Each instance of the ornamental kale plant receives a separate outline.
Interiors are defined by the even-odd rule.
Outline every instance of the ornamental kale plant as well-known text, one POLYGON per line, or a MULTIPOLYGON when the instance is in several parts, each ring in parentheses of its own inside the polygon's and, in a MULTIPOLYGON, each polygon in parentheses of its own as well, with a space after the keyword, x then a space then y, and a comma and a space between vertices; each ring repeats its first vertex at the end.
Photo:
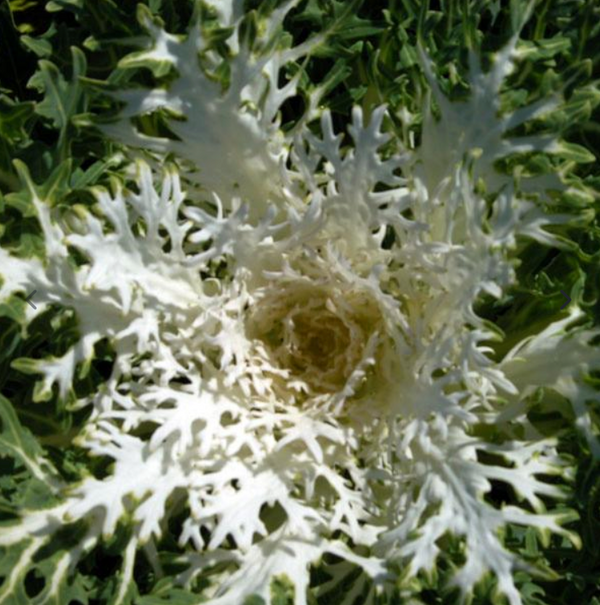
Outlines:
POLYGON ((0 605, 314 604, 600 603, 600 410, 598 164, 600 9, 593 0, 424 2, 403 1, 243 0, 58 0, 32 4, 15 0, 2 3, 3 60, 0 103, 0 392, 0 605))

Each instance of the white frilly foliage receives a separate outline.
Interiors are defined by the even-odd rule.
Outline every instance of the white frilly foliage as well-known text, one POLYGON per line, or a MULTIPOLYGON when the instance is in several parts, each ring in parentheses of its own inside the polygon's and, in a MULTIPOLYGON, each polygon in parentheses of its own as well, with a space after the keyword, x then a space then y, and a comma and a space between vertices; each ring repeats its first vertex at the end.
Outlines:
MULTIPOLYGON (((46 260, 18 259, 1 250, 2 297, 35 289, 37 309, 27 308, 28 321, 54 302, 72 308, 78 317, 81 341, 61 358, 38 361, 46 392, 55 385, 66 399, 78 366, 92 359, 95 343, 107 338, 117 355, 111 377, 95 395, 72 405, 93 408, 91 418, 76 442, 90 453, 115 462, 105 480, 89 477, 66 491, 59 507, 24 513, 22 522, 0 533, 0 546, 30 541, 0 592, 0 603, 7 603, 32 554, 64 523, 84 519, 90 527, 79 548, 68 551, 55 571, 55 585, 99 539, 113 535, 121 519, 134 528, 124 556, 117 604, 127 599, 136 554, 141 548, 161 576, 156 546, 173 511, 189 510, 178 538, 187 568, 175 580, 185 587, 210 569, 209 604, 238 605, 253 593, 270 603, 272 578, 285 575, 293 582, 295 605, 306 604, 310 567, 329 552, 342 562, 328 567, 332 580, 315 590, 322 595, 358 566, 364 571, 346 598, 348 604, 362 591, 367 604, 381 591, 392 591, 399 571, 409 576, 434 569, 442 537, 451 534, 463 540, 465 562, 453 579, 465 596, 489 570, 512 605, 521 603, 513 572, 530 567, 502 545, 501 530, 509 522, 577 539, 544 503, 566 497, 564 485, 544 480, 549 475, 570 476, 553 439, 538 435, 526 418, 526 399, 540 386, 567 397, 594 451, 600 453, 585 404, 599 395, 582 381, 587 371, 600 365, 600 352, 587 345, 596 332, 571 329, 582 313, 572 304, 569 316, 515 347, 501 362, 493 361, 484 343, 499 336, 474 313, 474 304, 483 293, 499 298, 515 280, 513 259, 518 235, 558 246, 546 226, 569 218, 545 212, 542 182, 539 203, 524 199, 512 182, 494 173, 493 160, 522 149, 557 149, 558 141, 505 138, 503 132, 554 107, 552 101, 499 117, 498 90, 519 52, 514 38, 487 74, 473 60, 471 100, 456 105, 443 98, 424 52, 422 58, 442 113, 441 122, 428 115, 420 147, 384 156, 386 107, 377 108, 367 120, 358 107, 347 130, 353 143, 345 148, 327 110, 320 115, 320 135, 312 134, 304 124, 318 116, 318 91, 295 132, 282 134, 277 110, 296 90, 297 80, 278 88, 280 67, 311 52, 318 38, 292 49, 256 53, 231 38, 231 84, 225 92, 199 68, 197 58, 205 43, 197 26, 184 38, 171 35, 144 17, 151 38, 146 49, 126 60, 131 67, 155 60, 174 65, 178 74, 169 89, 122 91, 123 119, 106 131, 126 144, 162 154, 172 152, 196 169, 185 173, 189 195, 174 164, 158 169, 138 159, 131 167, 135 187, 95 188, 96 208, 62 222, 31 185, 31 193, 45 238, 46 260), (171 125, 179 140, 152 138, 137 132, 127 118, 165 107, 181 117, 171 125), (497 508, 483 499, 495 479, 511 485, 523 505, 497 508), (487 443, 473 428, 493 424, 506 437, 502 443, 487 443), (474 187, 479 177, 496 196, 487 202, 474 187), (78 250, 87 261, 78 266, 69 262, 70 250, 78 250), (393 243, 381 245, 393 230, 393 243)), ((261 34, 268 40, 292 3, 275 13, 261 34)), ((235 26, 240 15, 234 5, 220 10, 223 23, 235 26)), ((216 69, 219 59, 207 53, 205 70, 216 69)))

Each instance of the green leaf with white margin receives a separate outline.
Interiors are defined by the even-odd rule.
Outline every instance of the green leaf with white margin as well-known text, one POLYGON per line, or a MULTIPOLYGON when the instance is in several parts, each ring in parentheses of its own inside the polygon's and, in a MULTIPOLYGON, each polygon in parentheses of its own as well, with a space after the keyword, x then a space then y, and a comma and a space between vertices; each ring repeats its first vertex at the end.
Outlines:
POLYGON ((501 418, 506 419, 521 413, 525 410, 525 399, 539 387, 552 389, 570 401, 576 418, 576 425, 585 437, 594 457, 600 460, 600 427, 595 426, 588 402, 592 401, 596 403, 600 402, 600 393, 584 382, 585 376, 600 363, 600 350, 589 343, 600 335, 600 330, 568 329, 584 317, 583 312, 573 304, 568 317, 551 324, 541 332, 522 341, 509 352, 502 362, 501 366, 509 380, 518 387, 519 396, 501 413, 501 418))
POLYGON ((42 448, 30 432, 21 425, 11 403, 0 394, 0 418, 2 422, 0 436, 0 456, 8 455, 17 459, 25 465, 34 477, 44 482, 55 492, 60 488, 61 482, 56 471, 46 457, 42 448))
POLYGON ((26 123, 32 116, 34 112, 34 104, 31 102, 16 102, 4 95, 0 95, 0 134, 4 143, 8 142, 14 145, 26 139, 28 135, 24 128, 26 123))
POLYGON ((48 118, 59 131, 58 150, 60 159, 68 158, 69 140, 73 117, 85 111, 87 103, 79 78, 85 75, 87 64, 84 53, 78 47, 71 47, 73 72, 70 81, 66 80, 55 64, 47 60, 40 60, 39 69, 29 81, 28 87, 33 88, 44 95, 43 100, 36 104, 36 113, 44 118, 48 118))
POLYGON ((18 188, 18 181, 13 172, 12 160, 15 156, 16 150, 28 144, 29 136, 26 127, 32 120, 34 113, 34 105, 31 101, 23 102, 17 102, 5 95, 0 95, 0 185, 4 185, 9 189, 18 188))
MULTIPOLYGON (((6 579, 0 590, 0 605, 64 605, 76 600, 84 604, 88 603, 95 579, 81 574, 72 574, 71 563, 76 556, 81 556, 82 543, 86 543, 83 525, 67 527, 52 537, 45 531, 38 531, 30 535, 22 534, 17 541, 10 542, 14 524, 3 522, 0 526, 0 575, 6 579), (37 561, 33 560, 33 555, 41 548, 45 556, 37 561)), ((56 527, 56 521, 49 513, 47 525, 56 527)), ((43 511, 37 514, 43 515, 43 511)))

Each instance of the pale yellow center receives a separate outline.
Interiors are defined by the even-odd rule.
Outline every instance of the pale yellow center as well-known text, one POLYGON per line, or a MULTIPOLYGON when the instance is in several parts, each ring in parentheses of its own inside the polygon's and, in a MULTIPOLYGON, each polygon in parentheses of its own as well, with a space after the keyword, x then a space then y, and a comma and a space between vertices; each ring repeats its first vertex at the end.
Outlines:
POLYGON ((362 358, 369 337, 381 322, 381 314, 377 305, 366 293, 356 291, 301 282, 296 282, 270 290, 264 295, 250 312, 247 325, 249 337, 263 343, 272 363, 279 368, 288 371, 291 377, 305 384, 308 390, 317 393, 335 392, 343 386, 362 358))

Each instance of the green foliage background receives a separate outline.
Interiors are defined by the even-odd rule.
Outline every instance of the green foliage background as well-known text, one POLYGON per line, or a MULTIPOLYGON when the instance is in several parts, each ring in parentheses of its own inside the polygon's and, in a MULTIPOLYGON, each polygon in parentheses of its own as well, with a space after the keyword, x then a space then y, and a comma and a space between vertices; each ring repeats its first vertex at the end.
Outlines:
MULTIPOLYGON (((0 0, 0 244, 19 256, 43 255, 41 235, 22 182, 24 165, 59 210, 92 203, 86 187, 115 178, 124 161, 121 148, 102 137, 94 125, 114 115, 119 107, 103 93, 133 84, 155 85, 168 80, 169 74, 123 69, 118 64, 144 33, 136 18, 137 0, 0 0)), ((562 316, 563 289, 586 310, 589 325, 600 323, 600 227, 598 220, 600 181, 598 166, 600 155, 600 4, 594 0, 541 0, 522 34, 529 52, 502 94, 505 108, 523 105, 556 90, 564 94, 566 105, 529 129, 558 131, 571 144, 562 155, 527 154, 501 169, 543 174, 565 167, 577 195, 556 199, 556 211, 579 209, 580 223, 555 229, 569 243, 568 251, 551 250, 533 242, 521 243, 519 282, 501 301, 483 300, 477 312, 499 325, 507 338, 493 345, 499 358, 516 342, 562 316)), ((314 31, 329 28, 332 35, 304 66, 289 67, 290 72, 302 69, 302 92, 283 107, 283 128, 291 128, 305 107, 305 94, 316 84, 327 81, 328 91, 322 103, 333 111, 335 127, 343 131, 355 103, 367 112, 386 102, 392 117, 388 125, 405 143, 412 135, 418 144, 427 85, 417 59, 417 40, 421 40, 432 56, 445 93, 457 100, 467 94, 468 48, 475 48, 486 58, 506 42, 526 4, 496 0, 454 0, 423 2, 416 0, 304 0, 286 18, 285 30, 298 43, 314 31), (397 117, 402 107, 414 114, 410 127, 397 117)), ((23 296, 0 305, 0 521, 14 520, 21 508, 52 503, 52 489, 37 478, 30 457, 44 452, 62 477, 71 483, 90 473, 100 478, 108 472, 102 461, 90 461, 72 441, 90 413, 69 411, 56 392, 44 392, 30 376, 32 359, 63 354, 77 338, 77 319, 67 307, 56 306, 25 326, 23 296)), ((540 391, 531 405, 530 418, 543 432, 561 435, 561 448, 577 465, 572 499, 565 504, 580 514, 570 525, 584 540, 581 551, 555 537, 545 546, 534 531, 510 526, 505 535, 506 544, 525 558, 549 570, 548 580, 534 580, 523 572, 518 579, 525 604, 600 605, 600 469, 572 425, 572 414, 564 402, 540 391)), ((59 605, 110 603, 127 530, 124 526, 120 535, 86 557, 59 605)), ((140 557, 135 572, 139 595, 130 595, 138 605, 197 603, 197 596, 173 587, 168 579, 157 582, 147 562, 140 557)), ((445 591, 444 584, 461 557, 459 542, 445 545, 449 555, 432 578, 419 577, 409 586, 423 604, 455 604, 456 593, 445 591)), ((93 392, 109 374, 114 359, 108 342, 101 344, 90 367, 82 367, 71 399, 93 392)), ((143 4, 173 32, 184 33, 195 6, 192 0, 146 0, 143 4)), ((79 527, 53 541, 54 554, 28 575, 24 594, 15 597, 15 605, 25 604, 44 588, 44 569, 76 538, 79 527)), ((494 593, 494 581, 486 578, 474 596, 474 604, 502 602, 494 593)), ((166 569, 175 568, 176 543, 168 536, 159 547, 166 569)), ((247 25, 278 2, 247 0, 247 25)), ((143 118, 142 129, 155 135, 167 127, 159 113, 143 118)), ((292 602, 284 580, 272 585, 277 605, 292 602)), ((15 552, 0 552, 0 578, 14 565, 15 552)), ((506 486, 496 485, 491 498, 509 503, 515 496, 506 486)), ((337 603, 341 596, 325 594, 313 603, 337 603)), ((214 26, 215 48, 227 33, 214 26)), ((317 567, 313 578, 315 586, 325 580, 317 567)), ((408 603, 399 591, 393 603, 408 603)), ((589 379, 600 385, 600 374, 589 379)))

